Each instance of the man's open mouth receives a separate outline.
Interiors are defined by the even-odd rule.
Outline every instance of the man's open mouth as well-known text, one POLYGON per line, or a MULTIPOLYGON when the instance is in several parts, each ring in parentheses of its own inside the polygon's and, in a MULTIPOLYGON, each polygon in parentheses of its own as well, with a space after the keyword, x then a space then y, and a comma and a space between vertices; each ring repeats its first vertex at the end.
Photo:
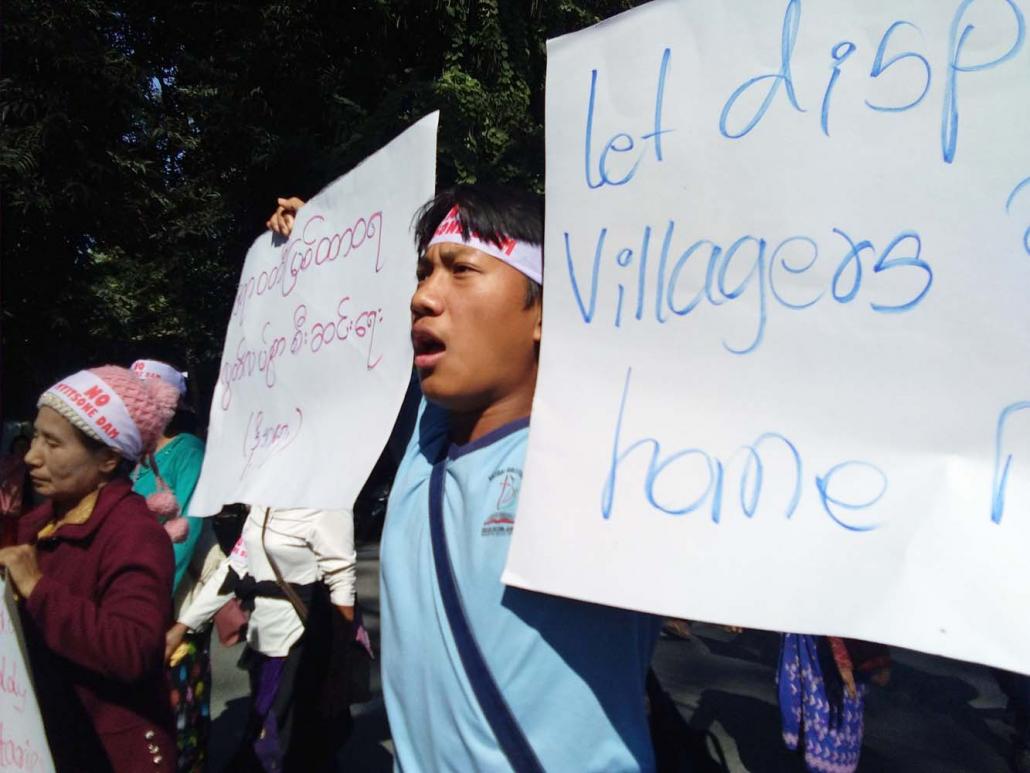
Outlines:
POLYGON ((446 350, 446 346, 439 338, 424 330, 412 330, 412 341, 414 352, 414 363, 417 368, 422 369, 430 367, 440 359, 446 350))

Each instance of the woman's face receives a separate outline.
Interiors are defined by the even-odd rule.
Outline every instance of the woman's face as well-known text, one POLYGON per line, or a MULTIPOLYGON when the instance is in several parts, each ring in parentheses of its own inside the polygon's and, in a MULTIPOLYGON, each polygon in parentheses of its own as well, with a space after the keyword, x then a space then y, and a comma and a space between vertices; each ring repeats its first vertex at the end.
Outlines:
POLYGON ((30 450, 25 456, 33 486, 37 493, 53 500, 56 504, 73 505, 107 481, 117 467, 119 457, 108 448, 97 449, 87 446, 81 433, 61 415, 49 407, 43 406, 39 410, 34 426, 35 430, 30 450))

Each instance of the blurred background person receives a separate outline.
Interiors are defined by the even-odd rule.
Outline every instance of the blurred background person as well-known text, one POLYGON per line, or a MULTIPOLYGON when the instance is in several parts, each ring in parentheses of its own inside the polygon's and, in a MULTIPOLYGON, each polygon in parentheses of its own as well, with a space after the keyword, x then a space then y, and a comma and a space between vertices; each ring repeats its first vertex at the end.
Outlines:
POLYGON ((12 438, 8 452, 0 458, 0 547, 6 547, 15 544, 17 537, 17 520, 31 503, 31 485, 27 466, 24 460, 30 446, 30 439, 22 434, 12 438))
POLYGON ((186 635, 208 626, 216 612, 235 596, 250 614, 246 636, 247 646, 239 664, 250 672, 251 706, 247 729, 229 768, 236 771, 318 771, 326 768, 350 734, 352 726, 349 705, 360 697, 352 692, 353 676, 366 664, 354 642, 360 639, 368 646, 363 630, 355 621, 356 556, 352 513, 343 510, 281 509, 253 506, 244 524, 242 534, 229 556, 168 631, 166 654, 172 654, 186 635))
MULTIPOLYGON (((177 616, 184 604, 196 591, 202 580, 213 573, 224 556, 218 549, 208 519, 188 517, 188 507, 203 466, 204 442, 191 431, 195 429, 195 416, 186 399, 188 388, 187 374, 164 362, 151 359, 139 359, 130 367, 140 378, 160 380, 176 390, 179 397, 176 411, 158 439, 154 456, 160 475, 175 499, 178 516, 165 519, 164 524, 173 541, 175 563, 173 616, 177 616)), ((185 637, 174 663, 169 665, 170 696, 175 714, 178 770, 202 773, 211 721, 210 712, 211 669, 210 654, 210 628, 185 637)), ((155 471, 144 458, 133 472, 134 490, 145 496, 155 495, 161 488, 155 471)))

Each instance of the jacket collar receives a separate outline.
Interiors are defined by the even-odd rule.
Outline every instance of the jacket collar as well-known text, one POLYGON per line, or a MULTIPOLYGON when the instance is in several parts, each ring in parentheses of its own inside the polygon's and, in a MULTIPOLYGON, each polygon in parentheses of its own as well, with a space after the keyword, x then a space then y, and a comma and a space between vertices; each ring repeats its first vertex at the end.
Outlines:
MULTIPOLYGON (((85 540, 92 536, 98 529, 108 514, 118 506, 123 500, 132 495, 131 482, 126 479, 118 479, 108 483, 101 488, 92 513, 86 522, 80 524, 70 523, 64 525, 44 541, 59 540, 85 540)), ((23 542, 35 542, 39 530, 52 520, 54 516, 52 503, 49 501, 25 516, 27 522, 21 534, 23 542)))

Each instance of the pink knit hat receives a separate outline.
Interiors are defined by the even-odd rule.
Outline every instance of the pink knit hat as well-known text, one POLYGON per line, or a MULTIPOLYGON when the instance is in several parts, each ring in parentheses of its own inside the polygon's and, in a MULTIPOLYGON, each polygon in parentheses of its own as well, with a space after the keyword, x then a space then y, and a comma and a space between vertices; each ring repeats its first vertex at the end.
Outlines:
MULTIPOLYGON (((148 497, 148 503, 152 510, 168 516, 164 523, 164 527, 174 543, 184 542, 190 531, 188 521, 180 514, 177 501, 171 491, 164 483, 157 471, 156 458, 151 457, 150 464, 160 487, 164 486, 164 490, 156 492, 148 497)), ((187 389, 186 382, 187 374, 159 360, 140 359, 135 361, 131 367, 132 372, 139 378, 145 381, 158 380, 174 388, 178 394, 180 402, 187 389)))
MULTIPOLYGON (((159 490, 147 498, 148 507, 156 514, 177 521, 178 505, 173 493, 159 474, 154 456, 158 440, 174 414, 179 400, 178 389, 158 379, 141 379, 129 369, 110 365, 77 372, 58 382, 41 396, 38 405, 50 407, 87 435, 116 450, 125 458, 135 462, 143 461, 155 472, 159 490)), ((175 539, 178 528, 168 530, 174 541, 182 541, 175 539)))
POLYGON ((174 414, 179 400, 179 391, 162 381, 141 379, 129 369, 112 365, 106 365, 89 371, 98 376, 116 392, 125 404, 131 418, 140 433, 144 455, 153 454, 162 433, 174 414))

